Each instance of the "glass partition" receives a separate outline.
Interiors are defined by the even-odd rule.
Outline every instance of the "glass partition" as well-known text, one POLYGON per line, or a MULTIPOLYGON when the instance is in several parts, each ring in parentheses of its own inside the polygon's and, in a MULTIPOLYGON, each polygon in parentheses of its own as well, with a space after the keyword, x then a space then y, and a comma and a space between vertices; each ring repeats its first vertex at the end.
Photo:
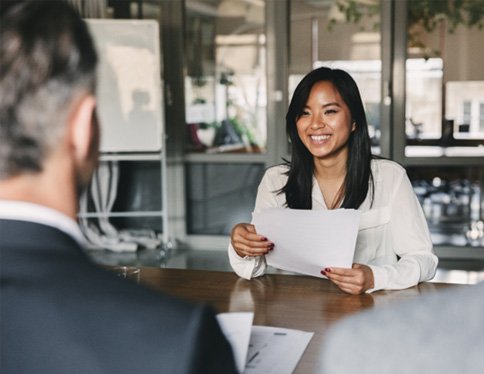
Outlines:
POLYGON ((343 69, 349 72, 358 84, 364 102, 369 124, 374 153, 380 154, 379 148, 381 132, 380 114, 381 98, 381 42, 380 19, 380 1, 355 3, 354 2, 290 0, 290 34, 289 97, 291 97, 296 86, 305 74, 312 69, 322 66, 326 66, 343 69))
MULTIPOLYGON (((430 155, 425 147, 417 148, 408 146, 434 146, 443 147, 474 146, 484 144, 484 78, 482 44, 484 33, 482 26, 484 18, 484 2, 480 0, 452 1, 430 1, 409 1, 407 10, 406 110, 406 131, 407 139, 406 156, 417 156, 430 155)), ((446 152, 437 152, 436 155, 447 155, 446 152)))
MULTIPOLYGON (((407 169, 418 198, 421 204, 428 223, 434 245, 445 245, 457 247, 471 246, 476 247, 484 245, 484 225, 482 220, 484 209, 482 194, 484 172, 481 168, 467 167, 469 168, 443 166, 441 167, 408 167, 407 169)), ((455 254, 458 256, 458 249, 455 254)))
POLYGON ((243 153, 259 153, 265 151, 267 135, 266 120, 266 108, 267 104, 266 91, 265 33, 264 21, 265 2, 261 0, 246 1, 242 0, 186 0, 185 31, 186 70, 185 79, 185 113, 187 128, 186 151, 191 152, 218 153, 230 152, 243 153))
POLYGON ((233 164, 227 163, 192 163, 187 165, 186 174, 187 183, 186 187, 188 211, 187 216, 187 233, 194 235, 229 235, 234 225, 241 222, 250 222, 258 186, 265 169, 264 164, 244 163, 233 164))

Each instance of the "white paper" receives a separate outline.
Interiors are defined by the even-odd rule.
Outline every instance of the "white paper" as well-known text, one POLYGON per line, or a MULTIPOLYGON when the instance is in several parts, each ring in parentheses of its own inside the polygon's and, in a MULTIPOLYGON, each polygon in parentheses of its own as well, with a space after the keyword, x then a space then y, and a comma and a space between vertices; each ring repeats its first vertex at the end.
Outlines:
POLYGON ((248 355, 244 373, 246 374, 255 373, 279 374, 292 373, 300 359, 314 333, 304 331, 264 326, 253 326, 251 335, 248 355))
POLYGON ((238 313, 223 313, 217 314, 217 319, 222 330, 222 331, 231 345, 234 355, 235 363, 240 374, 244 371, 251 333, 251 329, 253 321, 253 313, 249 312, 242 312, 238 313))
POLYGON ((334 267, 351 268, 353 260, 361 212, 353 209, 321 210, 302 210, 278 208, 271 208, 253 214, 253 223, 258 234, 265 236, 276 245, 273 250, 266 255, 267 265, 286 270, 323 278, 320 272, 327 267, 334 267))

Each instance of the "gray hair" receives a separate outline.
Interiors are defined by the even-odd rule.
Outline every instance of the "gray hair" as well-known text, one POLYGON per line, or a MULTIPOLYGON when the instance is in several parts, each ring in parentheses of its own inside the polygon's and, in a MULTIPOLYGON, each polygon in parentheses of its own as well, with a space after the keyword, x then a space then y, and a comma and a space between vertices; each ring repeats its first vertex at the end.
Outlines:
POLYGON ((93 93, 95 88, 95 70, 97 62, 97 56, 94 45, 85 23, 74 9, 63 1, 32 1, 11 4, 0 10, 0 104, 0 180, 27 172, 38 172, 42 170, 42 164, 59 142, 65 132, 67 117, 74 99, 82 92, 93 93))

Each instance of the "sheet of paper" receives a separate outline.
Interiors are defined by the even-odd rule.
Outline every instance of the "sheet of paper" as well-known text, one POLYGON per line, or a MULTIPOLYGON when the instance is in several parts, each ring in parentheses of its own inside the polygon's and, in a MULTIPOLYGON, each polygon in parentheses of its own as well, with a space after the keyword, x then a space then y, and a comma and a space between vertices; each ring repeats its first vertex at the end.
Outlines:
POLYGON ((326 267, 337 267, 350 268, 352 264, 360 218, 360 211, 349 209, 325 210, 301 210, 278 208, 271 208, 253 214, 253 222, 258 233, 265 236, 275 244, 274 250, 266 255, 267 264, 277 268, 323 278, 320 271, 326 267))
POLYGON ((217 314, 217 319, 224 334, 232 347, 237 368, 240 374, 244 371, 248 351, 254 314, 250 312, 235 313, 223 313, 217 314))
POLYGON ((295 369, 310 340, 314 336, 312 332, 265 326, 253 326, 250 341, 249 349, 244 374, 256 373, 277 374, 291 374, 295 369))

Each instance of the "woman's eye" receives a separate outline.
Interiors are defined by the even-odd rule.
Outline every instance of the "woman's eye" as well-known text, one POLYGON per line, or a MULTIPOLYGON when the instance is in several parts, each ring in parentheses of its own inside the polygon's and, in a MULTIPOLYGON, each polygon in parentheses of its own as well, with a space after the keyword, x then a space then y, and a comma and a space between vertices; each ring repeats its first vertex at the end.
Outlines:
POLYGON ((310 115, 310 112, 306 110, 302 111, 302 112, 300 116, 303 117, 301 116, 306 116, 310 115))
POLYGON ((325 111, 325 115, 334 114, 338 112, 334 109, 329 109, 325 111))

